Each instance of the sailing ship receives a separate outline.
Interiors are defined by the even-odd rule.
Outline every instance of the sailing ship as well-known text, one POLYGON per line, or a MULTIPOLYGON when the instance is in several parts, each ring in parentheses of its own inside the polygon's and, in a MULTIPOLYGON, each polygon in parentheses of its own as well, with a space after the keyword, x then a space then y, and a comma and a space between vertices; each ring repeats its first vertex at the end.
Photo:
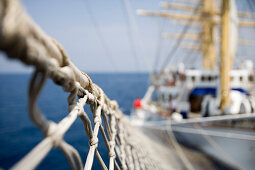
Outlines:
MULTIPOLYGON (((164 3, 165 7, 173 7, 195 12, 194 15, 173 14, 165 12, 158 13, 145 11, 138 11, 142 14, 185 19, 185 20, 202 22, 202 35, 181 35, 179 40, 189 38, 202 41, 203 68, 191 69, 180 63, 177 68, 166 68, 166 61, 162 71, 151 75, 151 84, 142 100, 138 99, 134 102, 134 110, 130 118, 133 124, 143 128, 163 130, 169 132, 169 137, 186 146, 198 149, 237 169, 254 169, 255 147, 254 123, 255 119, 253 91, 254 87, 254 69, 251 61, 245 61, 241 68, 231 68, 237 45, 241 41, 237 39, 237 24, 244 26, 255 26, 254 22, 245 20, 238 21, 237 14, 243 17, 250 16, 246 13, 237 13, 234 0, 222 0, 222 11, 213 10, 214 0, 205 0, 197 7, 190 7, 174 4, 164 3), (216 43, 214 31, 215 25, 221 25, 220 45, 221 49, 221 60, 219 70, 216 65, 216 43), (197 17, 196 13, 203 14, 197 17), (155 93, 157 99, 153 100, 155 93)), ((63 138, 66 132, 79 116, 82 121, 89 140, 89 149, 84 167, 91 170, 95 155, 103 169, 108 169, 98 150, 98 135, 100 131, 109 157, 109 169, 182 169, 183 166, 170 166, 175 163, 169 155, 177 156, 172 152, 165 154, 158 155, 168 149, 155 141, 151 140, 131 125, 119 108, 117 102, 109 99, 104 93, 102 89, 92 82, 88 75, 80 71, 69 59, 61 45, 47 35, 31 20, 20 6, 19 1, 11 0, 0 1, 0 25, 1 29, 0 34, 0 48, 11 58, 15 58, 28 65, 34 66, 35 70, 30 82, 28 100, 29 98, 28 111, 33 122, 41 131, 44 136, 43 140, 20 161, 10 169, 35 169, 46 156, 52 148, 60 148, 73 169, 83 169, 83 164, 80 156, 76 149, 66 142, 63 138), (70 94, 68 98, 69 114, 58 123, 48 120, 37 106, 37 99, 46 79, 51 79, 70 94), (90 105, 93 118, 90 118, 84 110, 86 104, 90 105)), ((187 169, 193 169, 185 159, 183 163, 187 169)), ((168 37, 175 37, 168 34, 164 35, 168 37)), ((178 40, 177 46, 181 45, 178 40)))
MULTIPOLYGON (((144 128, 150 128, 163 129, 173 133, 172 138, 175 138, 182 145, 197 149, 234 168, 241 169, 254 169, 255 165, 255 100, 254 96, 255 76, 255 69, 251 60, 244 61, 237 67, 232 67, 238 45, 245 41, 238 38, 238 27, 254 27, 255 23, 251 20, 243 19, 250 16, 250 13, 242 12, 238 12, 235 0, 221 0, 221 10, 213 8, 216 5, 214 0, 203 0, 195 6, 179 3, 162 3, 162 7, 178 10, 195 12, 189 15, 183 13, 172 13, 168 11, 156 12, 142 10, 138 10, 138 14, 148 16, 154 16, 167 18, 178 19, 178 24, 183 24, 182 21, 187 20, 186 24, 181 35, 172 35, 164 32, 164 37, 177 38, 177 45, 180 46, 182 39, 201 41, 201 47, 195 49, 201 51, 203 58, 203 68, 185 68, 184 63, 179 63, 177 67, 169 67, 165 64, 161 71, 152 73, 150 77, 151 85, 142 99, 136 99, 134 103, 134 108, 130 117, 134 125, 144 128), (191 26, 194 21, 200 24, 202 29, 201 33, 191 34, 187 34, 185 30, 187 26, 191 26), (219 61, 217 66, 217 45, 218 43, 220 53, 219 61), (217 27, 220 27, 221 36, 216 38, 217 27)), ((194 45, 190 45, 194 50, 194 45)))

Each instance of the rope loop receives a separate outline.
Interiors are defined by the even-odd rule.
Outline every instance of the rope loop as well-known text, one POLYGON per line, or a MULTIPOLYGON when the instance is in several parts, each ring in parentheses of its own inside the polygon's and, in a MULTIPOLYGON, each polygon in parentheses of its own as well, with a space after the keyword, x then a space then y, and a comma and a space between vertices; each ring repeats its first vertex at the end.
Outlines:
POLYGON ((109 153, 109 157, 111 157, 115 158, 116 156, 115 151, 114 153, 115 142, 114 141, 110 141, 109 144, 110 148, 112 148, 109 153))
POLYGON ((99 123, 101 126, 102 120, 100 116, 95 116, 94 120, 93 121, 94 125, 95 124, 99 123))
POLYGON ((91 147, 95 145, 97 147, 99 141, 97 136, 93 136, 89 141, 89 144, 91 147))
MULTIPOLYGON (((91 170, 95 155, 98 159, 103 169, 107 169, 98 150, 98 136, 100 132, 103 137, 103 140, 108 151, 110 159, 109 170, 120 169, 119 162, 121 163, 123 169, 126 169, 126 165, 130 159, 127 158, 126 147, 128 142, 124 134, 129 128, 134 129, 120 110, 116 101, 112 101, 108 98, 100 87, 93 83, 90 77, 86 74, 80 71, 69 59, 63 48, 58 42, 47 35, 35 24, 22 7, 19 0, 0 0, 0 50, 6 53, 9 58, 16 58, 25 64, 34 66, 35 70, 30 81, 28 107, 30 117, 33 122, 41 131, 45 138, 19 162, 10 169, 35 169, 39 164, 47 155, 53 147, 59 147, 66 157, 72 169, 83 169, 82 161, 79 154, 76 149, 62 139, 62 138, 79 116, 82 121, 85 131, 89 139, 90 150, 89 150, 85 164, 85 170, 91 170), (47 78, 51 79, 65 91, 70 93, 68 98, 69 114, 57 123, 47 120, 37 105, 38 98, 47 78), (85 104, 89 104, 93 117, 94 127, 92 127, 91 119, 84 110, 85 104), (118 161, 115 160, 116 155, 119 157, 118 161), (102 113, 103 121, 100 118, 102 113)), ((128 140, 140 143, 139 138, 141 133, 133 129, 134 134, 133 138, 128 140)), ((139 150, 136 150, 135 155, 130 156, 139 159, 139 150)), ((132 152, 135 148, 132 144, 132 152)))

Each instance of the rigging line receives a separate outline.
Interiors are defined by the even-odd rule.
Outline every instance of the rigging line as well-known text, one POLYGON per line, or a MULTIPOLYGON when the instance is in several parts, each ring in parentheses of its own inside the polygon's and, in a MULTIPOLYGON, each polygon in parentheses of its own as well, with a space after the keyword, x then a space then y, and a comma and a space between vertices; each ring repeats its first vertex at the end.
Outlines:
MULTIPOLYGON (((155 57, 159 56, 158 59, 156 58, 155 59, 157 63, 155 65, 155 73, 158 72, 159 74, 160 70, 161 69, 158 69, 160 62, 160 61, 164 59, 163 57, 164 55, 165 48, 171 46, 172 43, 170 39, 168 39, 170 40, 165 43, 161 43, 159 46, 161 47, 159 49, 161 50, 157 53, 159 54, 155 53, 156 54, 155 57)), ((160 40, 165 40, 165 38, 162 38, 162 33, 164 28, 170 28, 171 29, 167 29, 168 32, 172 32, 173 28, 171 26, 172 22, 171 24, 171 20, 162 18, 167 22, 164 22, 164 26, 165 27, 161 29, 163 30, 159 33, 162 39, 160 40)))
POLYGON ((184 35, 185 34, 188 32, 189 26, 185 28, 184 28, 183 32, 181 34, 180 39, 178 39, 176 44, 173 46, 171 51, 168 56, 168 60, 167 58, 163 64, 164 64, 164 65, 161 70, 165 69, 165 67, 166 67, 168 63, 172 63, 172 62, 177 60, 176 57, 180 56, 176 54, 178 54, 177 52, 182 41, 183 41, 182 38, 184 35))
POLYGON ((126 7, 125 3, 124 1, 126 0, 121 0, 121 5, 123 13, 127 27, 127 33, 130 44, 130 48, 132 52, 134 58, 135 68, 137 71, 137 72, 141 71, 140 68, 140 64, 136 49, 134 37, 133 37, 131 24, 130 19, 128 16, 128 11, 126 7))
MULTIPOLYGON (((191 50, 186 49, 188 50, 184 50, 186 51, 181 55, 177 55, 179 56, 180 56, 177 61, 179 62, 177 63, 181 63, 181 62, 185 64, 186 63, 193 62, 195 62, 191 60, 190 58, 192 57, 189 57, 197 53, 197 51, 199 51, 201 52, 202 48, 202 47, 201 43, 197 43, 193 42, 191 46, 191 49, 191 50), (197 50, 196 52, 196 50, 192 50, 193 49, 198 45, 200 45, 200 46, 197 50), (186 58, 188 57, 188 58, 186 61, 185 58, 186 58), (187 51, 191 51, 192 52, 187 52, 187 51)), ((176 55, 174 56, 173 57, 172 61, 178 56, 176 55)), ((206 56, 208 52, 209 51, 207 51, 206 56)), ((196 57, 196 60, 195 61, 198 59, 196 57)))
POLYGON ((137 37, 137 45, 138 45, 143 58, 143 63, 147 70, 148 68, 149 70, 148 66, 147 59, 146 61, 144 46, 139 33, 139 30, 134 17, 132 11, 131 4, 130 6, 130 1, 128 0, 123 0, 124 2, 125 7, 127 12, 131 27, 132 26, 133 26, 133 30, 134 30, 135 37, 137 37))
POLYGON ((245 1, 248 3, 248 6, 252 14, 252 18, 254 19, 255 18, 254 13, 254 1, 250 0, 245 1))
MULTIPOLYGON (((202 46, 202 45, 197 49, 198 51, 192 50, 190 53, 188 52, 187 51, 185 57, 181 57, 183 58, 181 59, 185 58, 184 59, 188 57, 188 59, 184 61, 188 62, 186 63, 190 62, 195 63, 193 62, 197 61, 197 59, 198 57, 195 58, 195 60, 193 60, 189 59, 194 57, 193 56, 197 54, 199 51, 201 54, 202 46)), ((191 48, 195 47, 197 44, 193 43, 195 44, 192 44, 191 48)), ((208 51, 207 51, 205 55, 207 55, 208 51)))
POLYGON ((104 50, 109 62, 110 62, 110 63, 112 67, 112 71, 116 72, 117 68, 117 67, 113 59, 113 57, 110 51, 104 38, 103 37, 102 32, 100 30, 99 25, 95 17, 96 16, 94 16, 89 3, 89 0, 85 0, 84 3, 85 1, 85 6, 87 10, 87 12, 94 27, 94 29, 99 39, 104 50))
MULTIPOLYGON (((154 64, 152 72, 155 74, 156 72, 157 67, 159 63, 161 53, 162 47, 162 42, 163 38, 162 37, 162 33, 165 27, 167 19, 163 18, 162 17, 159 21, 158 34, 157 45, 155 52, 154 62, 153 62, 154 64)), ((169 0, 168 1, 169 3, 169 0)))
POLYGON ((172 131, 176 132, 180 132, 192 134, 212 136, 213 137, 218 137, 232 139, 244 140, 251 141, 255 141, 255 136, 253 135, 239 133, 227 132, 223 132, 220 130, 204 130, 203 128, 203 131, 199 130, 196 126, 199 126, 195 124, 193 124, 195 127, 195 129, 191 127, 188 127, 176 126, 172 128, 172 131))
MULTIPOLYGON (((255 12, 254 1, 252 0, 246 0, 246 5, 247 5, 249 9, 252 14, 252 17, 250 18, 255 19, 255 17, 254 10, 255 12)), ((243 53, 243 50, 245 54, 243 55, 249 56, 247 55, 248 51, 248 47, 246 46, 244 46, 242 50, 243 53)), ((247 34, 246 30, 243 29, 245 28, 242 28, 238 30, 241 32, 241 36, 242 34, 242 32, 246 32, 247 34)), ((249 28, 249 33, 253 34, 252 33, 254 32, 254 28, 251 28, 251 31, 249 28)), ((246 59, 250 59, 250 57, 246 57, 246 59)), ((237 63, 241 63, 239 62, 237 61, 237 63)))
MULTIPOLYGON (((171 130, 171 131, 176 132, 180 132, 190 134, 201 135, 205 135, 213 137, 219 137, 229 139, 234 139, 250 141, 255 141, 255 137, 254 135, 238 133, 228 132, 223 132, 220 130, 207 130, 203 129, 203 131, 202 131, 198 129, 197 128, 174 125, 171 130)), ((166 130, 168 129, 167 127, 171 124, 159 125, 155 124, 145 124, 143 125, 144 127, 159 130, 166 130)), ((192 125, 194 126, 198 126, 199 125, 193 124, 192 125)))
POLYGON ((202 135, 210 145, 216 149, 219 153, 223 155, 224 158, 225 156, 225 160, 226 159, 230 162, 231 162, 232 165, 235 166, 236 169, 241 169, 241 167, 239 167, 231 157, 225 152, 221 146, 220 146, 208 135, 206 133, 203 129, 203 128, 198 125, 194 125, 194 127, 204 134, 202 134, 202 135))
MULTIPOLYGON (((186 61, 186 62, 187 63, 193 61, 189 58, 191 58, 191 56, 199 52, 201 52, 202 48, 202 45, 200 41, 197 42, 199 43, 194 43, 198 41, 194 41, 191 46, 191 51, 187 49, 185 52, 185 55, 182 56, 181 61, 182 62, 184 63, 186 61), (198 44, 200 45, 198 49, 195 49, 195 48, 198 44), (185 59, 186 58, 188 57, 188 59, 186 60, 185 59), (191 52, 186 52, 189 51, 191 52), (184 60, 185 60, 184 62, 183 60, 184 60)), ((208 52, 209 51, 207 51, 206 56, 208 52)))
POLYGON ((172 143, 179 157, 182 161, 187 169, 190 170, 194 170, 194 168, 189 160, 184 153, 174 134, 172 130, 172 125, 170 124, 169 123, 166 127, 166 131, 170 138, 170 140, 172 143))
MULTIPOLYGON (((185 60, 187 63, 191 63, 193 60, 190 59, 194 57, 193 56, 198 52, 193 50, 189 53, 187 51, 185 57, 184 57, 181 59, 185 58, 183 59, 187 58, 189 59, 185 60)), ((202 49, 200 48, 197 50, 199 51, 202 49)), ((197 61, 197 58, 196 59, 197 61)), ((182 61, 183 63, 183 60, 182 61)))
MULTIPOLYGON (((177 51, 178 47, 179 49, 180 44, 182 41, 185 34, 188 30, 189 29, 191 24, 195 21, 192 20, 189 20, 187 23, 187 24, 183 29, 180 37, 176 42, 174 46, 172 48, 167 56, 167 57, 163 63, 163 64, 161 68, 161 73, 164 70, 168 63, 172 60, 173 56, 177 51)), ((193 16, 200 8, 200 7, 198 4, 195 9, 192 13, 193 16)))
MULTIPOLYGON (((252 19, 255 19, 255 13, 254 15, 255 7, 254 8, 255 3, 254 0, 247 0, 248 4, 248 6, 252 14, 252 19)), ((254 30, 254 27, 251 28, 254 30)))
MULTIPOLYGON (((255 14, 254 13, 255 9, 254 4, 255 6, 255 2, 252 0, 247 0, 248 6, 252 14, 252 19, 255 19, 255 14)), ((253 27, 252 27, 253 29, 255 28, 253 27)))
POLYGON ((159 59, 161 54, 162 44, 162 32, 165 26, 166 20, 167 19, 162 18, 159 22, 159 28, 158 37, 156 50, 154 60, 153 73, 156 73, 156 69, 159 63, 159 59))
POLYGON ((173 60, 174 56, 178 49, 180 45, 183 40, 181 39, 183 38, 185 33, 187 32, 189 28, 189 24, 187 24, 182 31, 181 35, 172 48, 168 54, 167 57, 163 63, 163 64, 160 70, 163 71, 167 65, 169 63, 173 60))

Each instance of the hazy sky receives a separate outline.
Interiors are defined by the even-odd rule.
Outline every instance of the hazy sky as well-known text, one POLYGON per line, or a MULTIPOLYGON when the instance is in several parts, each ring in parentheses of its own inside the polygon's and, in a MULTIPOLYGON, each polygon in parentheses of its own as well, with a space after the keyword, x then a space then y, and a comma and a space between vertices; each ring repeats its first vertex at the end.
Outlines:
MULTIPOLYGON (((130 40, 128 36, 127 17, 123 0, 38 0, 23 0, 22 2, 28 13, 39 26, 48 34, 62 44, 72 62, 82 70, 87 72, 114 71, 128 71, 147 70, 151 67, 154 59, 158 33, 158 20, 135 15, 135 10, 141 8, 155 10, 159 10, 159 1, 155 0, 130 0, 132 11, 139 29, 140 37, 140 41, 134 37, 136 49, 137 57, 134 56, 133 48, 131 48, 130 40), (88 6, 97 23, 96 22, 97 27, 103 38, 110 54, 106 55, 107 51, 101 41, 95 29, 95 22, 88 11, 88 6), (145 51, 139 50, 142 43, 143 50, 145 51)), ((9 61, 1 53, 0 60, 0 72, 25 72, 30 70, 18 62, 9 61)))
MULTIPOLYGON (((39 26, 48 34, 62 44, 72 62, 79 68, 86 72, 123 72, 150 71, 154 64, 154 60, 156 55, 160 66, 164 62, 164 58, 168 55, 175 43, 173 40, 165 39, 161 38, 159 49, 158 46, 160 32, 181 33, 183 28, 182 26, 175 24, 173 20, 152 17, 136 16, 136 9, 144 9, 156 11, 162 10, 159 4, 161 0, 36 0, 21 0, 28 13, 39 26), (131 12, 135 19, 139 34, 137 35, 133 26, 131 29, 133 36, 130 36, 130 30, 128 26, 128 20, 127 13, 124 2, 130 2, 131 12), (157 53, 160 48, 161 53, 157 53)), ((170 65, 178 65, 175 63, 185 62, 195 66, 201 65, 201 55, 197 52, 187 50, 179 48, 171 61, 170 65)), ((0 52, 0 72, 27 72, 32 69, 27 67, 16 61, 9 61, 0 52)), ((252 46, 239 46, 235 62, 239 63, 246 58, 255 59, 254 46, 254 42, 252 46)), ((239 32, 241 39, 254 41, 255 36, 254 27, 252 30, 240 29, 239 32)), ((251 7, 247 0, 237 0, 238 11, 254 11, 255 5, 251 7)), ((190 28, 188 33, 200 32, 199 28, 190 28)), ((178 0, 167 0, 175 3, 178 0)))

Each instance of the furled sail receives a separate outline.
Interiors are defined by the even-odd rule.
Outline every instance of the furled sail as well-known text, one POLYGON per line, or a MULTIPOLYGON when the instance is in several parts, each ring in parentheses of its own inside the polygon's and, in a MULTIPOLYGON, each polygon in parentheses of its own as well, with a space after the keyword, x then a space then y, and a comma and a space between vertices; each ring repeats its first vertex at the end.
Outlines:
POLYGON ((230 33, 229 40, 230 43, 229 44, 230 53, 231 57, 234 57, 236 53, 237 49, 238 37, 238 20, 237 9, 235 0, 230 0, 230 16, 229 14, 230 20, 230 24, 229 35, 230 33))

